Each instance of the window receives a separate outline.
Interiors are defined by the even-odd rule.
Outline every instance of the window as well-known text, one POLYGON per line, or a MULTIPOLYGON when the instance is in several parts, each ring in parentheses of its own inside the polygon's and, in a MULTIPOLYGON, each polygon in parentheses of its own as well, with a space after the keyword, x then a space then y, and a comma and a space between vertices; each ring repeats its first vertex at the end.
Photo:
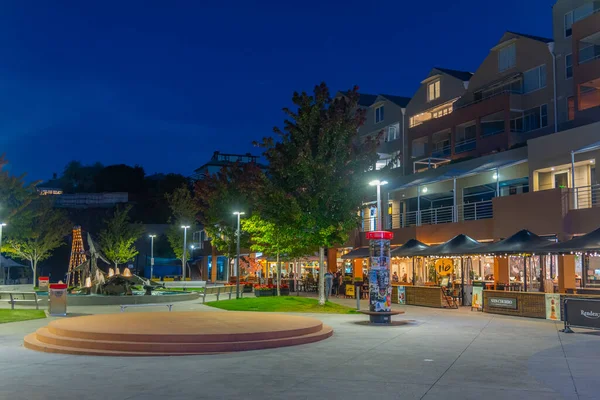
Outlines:
POLYGON ((545 64, 524 72, 524 82, 523 84, 524 88, 524 93, 528 93, 546 87, 546 66, 545 64))
POLYGON ((526 132, 531 131, 545 127, 548 125, 548 115, 547 104, 524 111, 523 116, 523 131, 526 132))
POLYGON ((579 50, 579 64, 581 64, 600 58, 600 32, 597 32, 580 40, 578 44, 579 50))
POLYGON ((382 105, 375 109, 375 123, 379 123, 383 121, 384 119, 384 106, 382 105))
POLYGON ((570 37, 572 34, 573 14, 573 12, 568 12, 570 13, 565 14, 564 21, 564 27, 565 37, 570 37))
POLYGON ((565 56, 565 69, 566 79, 572 78, 574 76, 573 75, 572 54, 569 54, 565 56))
POLYGON ((401 166, 401 152, 399 151, 395 151, 397 152, 392 153, 392 158, 391 169, 398 168, 401 166))
POLYGON ((573 96, 567 98, 567 106, 568 120, 571 121, 575 119, 575 97, 573 96))
POLYGON ((449 114, 452 113, 452 104, 451 106, 443 108, 437 111, 432 112, 432 118, 439 118, 441 117, 449 114))
POLYGON ((424 155, 425 153, 425 148, 427 140, 426 136, 425 138, 421 138, 419 139, 413 140, 412 147, 412 156, 415 157, 420 157, 424 155))
POLYGON ((440 80, 437 80, 433 82, 428 84, 427 97, 427 101, 432 101, 440 97, 440 80))
POLYGON ((501 72, 509 69, 515 67, 516 63, 516 46, 514 43, 510 45, 500 49, 498 52, 498 70, 501 72))
POLYGON ((398 139, 399 135, 399 124, 395 124, 387 127, 387 131, 386 140, 388 142, 398 139))

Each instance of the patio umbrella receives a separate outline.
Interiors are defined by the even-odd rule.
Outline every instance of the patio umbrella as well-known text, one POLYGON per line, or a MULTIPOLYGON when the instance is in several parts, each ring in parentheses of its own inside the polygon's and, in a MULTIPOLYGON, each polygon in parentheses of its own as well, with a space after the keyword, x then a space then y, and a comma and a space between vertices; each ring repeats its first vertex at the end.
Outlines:
POLYGON ((596 254, 600 254, 600 228, 599 228, 585 235, 574 238, 568 241, 553 244, 539 248, 537 251, 541 253, 556 254, 568 254, 575 253, 596 254))
POLYGON ((370 256, 369 247, 362 247, 353 250, 346 254, 342 255, 341 259, 350 260, 360 258, 367 258, 370 256))
POLYGON ((525 229, 524 229, 498 242, 480 248, 477 254, 491 254, 498 255, 521 254, 530 254, 534 253, 539 249, 552 244, 549 240, 541 237, 525 229))
POLYGON ((412 257, 412 281, 413 285, 416 284, 415 273, 415 256, 418 256, 421 252, 429 247, 429 246, 415 239, 411 239, 403 245, 392 250, 390 255, 393 257, 412 257))

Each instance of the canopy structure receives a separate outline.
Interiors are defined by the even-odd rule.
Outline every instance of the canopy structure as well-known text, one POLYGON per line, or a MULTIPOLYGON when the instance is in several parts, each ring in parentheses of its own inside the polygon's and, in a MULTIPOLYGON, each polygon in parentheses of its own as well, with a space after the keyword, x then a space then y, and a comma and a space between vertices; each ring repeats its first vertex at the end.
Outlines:
POLYGON ((429 248, 429 246, 415 239, 411 239, 403 245, 396 248, 391 251, 391 257, 412 257, 417 256, 424 250, 429 248))
POLYGON ((350 259, 368 258, 370 255, 369 248, 367 247, 363 247, 353 250, 346 254, 341 257, 343 259, 350 259))
POLYGON ((556 243, 551 245, 539 248, 538 252, 542 253, 557 254, 584 253, 600 253, 600 228, 599 228, 585 235, 577 237, 565 242, 556 243))
POLYGON ((26 267, 26 265, 20 264, 9 258, 3 257, 5 256, 0 255, 1 262, 1 266, 5 268, 20 267, 26 267))
POLYGON ((528 254, 535 253, 537 249, 547 246, 552 243, 550 241, 539 236, 525 229, 524 229, 509 237, 498 242, 482 247, 479 254, 493 254, 497 255, 504 254, 528 254))
POLYGON ((432 246, 419 253, 419 255, 424 256, 442 257, 445 256, 465 256, 486 253, 483 249, 486 246, 471 237, 463 234, 459 234, 450 240, 437 246, 432 246))

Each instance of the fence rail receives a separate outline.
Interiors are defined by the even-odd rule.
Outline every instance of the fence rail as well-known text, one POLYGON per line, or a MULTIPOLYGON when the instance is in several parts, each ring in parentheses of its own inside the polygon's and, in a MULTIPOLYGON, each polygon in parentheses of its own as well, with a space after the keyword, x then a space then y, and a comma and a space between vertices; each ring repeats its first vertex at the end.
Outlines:
MULTIPOLYGON (((414 226, 443 224, 447 223, 488 219, 493 217, 493 209, 491 200, 486 201, 458 204, 456 207, 452 206, 440 207, 389 215, 387 224, 383 229, 396 229, 414 226)), ((375 229, 376 223, 376 218, 364 218, 362 226, 362 231, 370 231, 375 229)))
POLYGON ((586 186, 569 189, 569 210, 591 208, 600 206, 600 184, 595 184, 597 185, 586 186))

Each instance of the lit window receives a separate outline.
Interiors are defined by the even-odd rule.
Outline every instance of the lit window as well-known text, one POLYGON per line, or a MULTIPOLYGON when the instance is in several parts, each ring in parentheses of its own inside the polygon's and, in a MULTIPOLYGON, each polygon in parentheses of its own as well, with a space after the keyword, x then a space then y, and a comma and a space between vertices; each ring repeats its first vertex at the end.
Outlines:
POLYGON ((440 97, 440 80, 435 80, 437 81, 428 84, 427 99, 427 101, 432 101, 440 97))
POLYGON ((384 119, 384 106, 382 105, 375 109, 375 123, 379 123, 383 121, 384 119))
POLYGON ((498 52, 498 70, 501 72, 509 69, 515 67, 516 63, 516 46, 514 43, 510 45, 500 49, 498 52))
POLYGON ((546 66, 545 64, 525 72, 523 85, 524 89, 524 93, 528 93, 546 87, 546 66))
POLYGON ((574 76, 573 75, 572 54, 569 54, 565 56, 565 63, 566 79, 572 78, 574 76))

